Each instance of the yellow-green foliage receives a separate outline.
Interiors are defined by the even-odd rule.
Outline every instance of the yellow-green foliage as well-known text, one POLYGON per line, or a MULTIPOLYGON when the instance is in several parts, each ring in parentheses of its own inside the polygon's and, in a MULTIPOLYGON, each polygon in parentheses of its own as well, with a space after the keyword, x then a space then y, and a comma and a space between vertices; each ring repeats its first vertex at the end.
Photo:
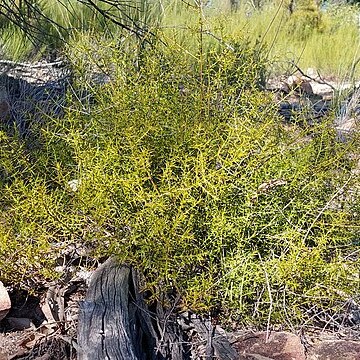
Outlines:
POLYGON ((285 126, 278 117, 272 98, 258 89, 264 67, 261 52, 242 43, 232 44, 235 53, 228 49, 208 50, 206 56, 190 57, 180 48, 158 45, 143 51, 138 59, 117 45, 97 43, 92 38, 81 41, 82 47, 71 46, 69 50, 79 88, 76 96, 70 98, 65 117, 48 123, 41 133, 42 147, 33 152, 23 147, 21 140, 2 133, 1 177, 0 272, 3 282, 22 281, 51 273, 51 263, 62 249, 72 245, 100 257, 114 254, 121 260, 132 264, 144 274, 147 288, 155 295, 173 288, 181 297, 183 307, 201 310, 215 308, 252 323, 264 323, 270 315, 273 322, 295 321, 306 318, 305 308, 332 309, 359 291, 358 261, 355 255, 358 247, 358 215, 355 189, 356 177, 349 172, 352 165, 348 155, 354 144, 335 142, 335 133, 326 120, 310 127, 303 125, 285 126), (112 82, 100 87, 90 83, 86 69, 96 69, 96 64, 111 64, 112 82), (354 205, 342 203, 351 187, 354 205), (77 189, 71 189, 68 183, 76 179, 77 189), (87 97, 79 102, 85 88, 87 97), (89 96, 91 107, 85 104, 89 96))
POLYGON ((316 0, 304 0, 296 3, 296 7, 290 17, 288 21, 287 26, 291 34, 297 38, 303 39, 305 40, 315 32, 313 31, 321 31, 323 27, 322 18, 319 7, 316 0))
MULTIPOLYGON (((295 63, 305 70, 310 67, 319 70, 322 75, 334 75, 340 79, 354 75, 360 74, 360 70, 356 63, 360 55, 360 45, 357 17, 358 7, 344 4, 340 5, 328 5, 326 9, 321 9, 313 2, 305 1, 296 2, 292 15, 289 10, 289 4, 285 2, 264 2, 261 8, 255 8, 245 1, 236 12, 221 11, 216 1, 213 7, 203 9, 204 46, 214 46, 220 39, 226 42, 230 38, 242 38, 246 36, 252 44, 260 43, 267 45, 269 57, 273 64, 272 68, 274 72, 282 74, 287 71, 292 71, 291 62, 295 63)), ((184 7, 183 2, 176 1, 177 6, 166 6, 162 14, 161 33, 166 38, 176 38, 178 43, 182 43, 187 50, 192 43, 195 48, 196 43, 191 35, 199 26, 199 18, 197 10, 184 7)))

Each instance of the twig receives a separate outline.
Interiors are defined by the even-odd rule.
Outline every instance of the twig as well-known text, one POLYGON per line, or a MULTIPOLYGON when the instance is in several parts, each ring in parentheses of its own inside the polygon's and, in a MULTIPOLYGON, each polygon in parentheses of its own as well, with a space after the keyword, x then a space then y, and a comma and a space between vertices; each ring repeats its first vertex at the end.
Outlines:
POLYGON ((214 355, 213 338, 215 334, 215 331, 216 327, 212 325, 211 320, 211 316, 209 316, 209 318, 204 324, 207 330, 207 335, 206 354, 206 360, 210 360, 213 359, 214 355), (207 322, 209 326, 206 326, 206 322, 207 322))
MULTIPOLYGON (((132 19, 114 3, 110 3, 110 2, 105 0, 101 0, 101 2, 106 3, 113 5, 120 11, 122 16, 129 19, 132 25, 128 25, 122 22, 120 18, 108 11, 102 8, 98 3, 93 0, 79 0, 77 1, 87 6, 91 9, 92 7, 96 11, 105 19, 110 21, 121 28, 126 30, 140 38, 144 38, 147 43, 149 41, 143 36, 146 34, 155 35, 151 31, 147 31, 139 26, 138 26, 136 22, 132 19)), ((130 7, 137 8, 132 6, 130 7)))
POLYGON ((166 333, 166 327, 169 320, 171 316, 174 312, 174 310, 176 306, 180 300, 180 296, 177 296, 170 310, 166 315, 163 321, 163 327, 161 330, 161 336, 158 342, 157 341, 156 352, 158 355, 160 352, 161 347, 164 342, 166 333))
POLYGON ((354 62, 352 66, 352 68, 350 74, 350 79, 353 79, 355 71, 355 70, 357 66, 360 62, 360 57, 358 57, 354 62))
POLYGON ((16 67, 19 66, 19 67, 36 68, 40 68, 47 67, 56 66, 64 64, 64 61, 61 60, 49 63, 34 64, 24 63, 8 60, 0 60, 0 65, 4 65, 16 67))
POLYGON ((196 8, 198 7, 194 4, 192 4, 189 2, 184 0, 180 0, 189 7, 196 8))
POLYGON ((270 334, 270 324, 272 311, 273 305, 273 301, 270 284, 267 272, 264 264, 263 263, 261 255, 259 253, 259 258, 262 265, 265 277, 266 285, 269 297, 269 301, 270 303, 269 308, 269 312, 267 321, 266 334, 266 343, 268 342, 270 334))
POLYGON ((208 30, 205 30, 203 33, 212 37, 219 42, 225 46, 225 47, 234 52, 235 51, 234 47, 233 47, 229 44, 224 41, 224 40, 212 33, 208 30))
POLYGON ((269 24, 265 32, 260 41, 260 44, 263 44, 264 40, 273 24, 281 9, 283 5, 284 1, 285 0, 281 0, 279 4, 273 17, 269 23, 269 24))
POLYGON ((312 81, 317 82, 317 83, 329 86, 333 91, 336 91, 336 88, 332 85, 324 80, 322 77, 318 71, 318 73, 319 79, 316 79, 310 76, 303 72, 303 70, 297 65, 292 61, 290 63, 299 71, 302 76, 307 78, 312 81))
POLYGON ((341 193, 353 177, 351 174, 348 179, 342 187, 335 192, 335 193, 320 211, 312 223, 309 227, 304 237, 303 242, 305 243, 311 231, 315 224, 334 199, 341 193))

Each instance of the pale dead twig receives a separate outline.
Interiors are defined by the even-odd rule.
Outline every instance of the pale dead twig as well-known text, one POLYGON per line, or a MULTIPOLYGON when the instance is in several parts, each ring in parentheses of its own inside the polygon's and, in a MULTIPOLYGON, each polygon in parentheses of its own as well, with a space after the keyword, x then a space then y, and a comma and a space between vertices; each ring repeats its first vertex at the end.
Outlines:
POLYGON ((266 338, 265 342, 267 343, 269 341, 270 331, 270 327, 271 317, 273 306, 273 298, 272 296, 270 284, 267 272, 264 264, 263 263, 261 255, 259 253, 259 258, 262 265, 265 277, 266 285, 268 293, 270 305, 269 303, 269 310, 267 322, 266 333, 266 338))
POLYGON ((170 310, 166 315, 164 320, 163 321, 163 327, 161 330, 161 336, 156 347, 156 353, 159 354, 160 352, 161 347, 164 342, 165 337, 166 333, 166 327, 169 320, 171 316, 174 312, 174 310, 176 306, 180 300, 180 296, 178 296, 174 302, 170 310))
POLYGON ((221 38, 217 36, 208 30, 204 30, 204 32, 203 33, 212 37, 227 48, 228 49, 234 52, 235 50, 235 48, 231 46, 231 45, 226 42, 221 38))
POLYGON ((64 63, 65 62, 61 60, 53 62, 47 62, 35 64, 27 63, 23 63, 14 61, 6 60, 0 60, 0 65, 4 65, 14 67, 25 67, 34 69, 37 68, 51 67, 56 66, 63 65, 64 63))

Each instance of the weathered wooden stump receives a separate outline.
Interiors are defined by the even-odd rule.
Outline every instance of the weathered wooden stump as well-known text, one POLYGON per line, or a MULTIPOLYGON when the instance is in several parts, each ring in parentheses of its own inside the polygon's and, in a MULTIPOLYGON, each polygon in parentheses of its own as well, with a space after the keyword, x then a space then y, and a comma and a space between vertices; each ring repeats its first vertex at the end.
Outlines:
POLYGON ((196 336, 197 342, 202 342, 206 349, 205 359, 235 360, 240 358, 225 336, 218 331, 217 327, 212 326, 209 320, 203 321, 200 317, 186 316, 180 317, 174 313, 173 309, 167 310, 159 303, 155 304, 150 311, 138 289, 138 277, 134 270, 125 265, 120 265, 112 257, 97 269, 93 276, 85 300, 80 303, 78 327, 78 360, 184 360, 191 359, 191 353, 194 347, 189 336, 189 331, 197 334, 196 336))
POLYGON ((110 259, 98 268, 91 281, 85 300, 80 305, 78 332, 78 343, 79 347, 78 360, 105 360, 122 359, 126 360, 169 359, 184 359, 181 347, 177 342, 165 344, 170 335, 157 333, 154 328, 156 321, 152 320, 151 315, 138 291, 136 275, 129 266, 119 265, 114 259, 110 259))

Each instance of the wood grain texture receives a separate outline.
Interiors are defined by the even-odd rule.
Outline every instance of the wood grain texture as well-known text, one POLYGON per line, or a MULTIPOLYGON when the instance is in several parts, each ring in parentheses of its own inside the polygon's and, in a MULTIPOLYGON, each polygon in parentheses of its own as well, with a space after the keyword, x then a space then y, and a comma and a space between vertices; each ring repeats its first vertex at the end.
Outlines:
POLYGON ((134 325, 130 320, 129 285, 131 269, 126 266, 119 266, 114 259, 110 259, 101 266, 95 273, 90 284, 85 301, 80 303, 79 323, 78 332, 78 341, 80 349, 78 356, 78 360, 93 360, 97 359, 102 360, 114 359, 137 360, 142 358, 135 348, 134 335, 134 325))
POLYGON ((217 327, 211 326, 211 321, 195 316, 181 316, 175 312, 174 307, 166 308, 161 304, 171 303, 171 298, 155 301, 151 305, 146 304, 138 286, 139 278, 134 270, 127 266, 118 264, 115 259, 111 258, 96 270, 92 278, 85 300, 80 303, 78 326, 78 360, 189 360, 194 358, 191 353, 199 340, 207 345, 204 359, 208 360, 216 358, 220 360, 230 360, 241 359, 231 346, 224 332, 219 332, 217 327), (190 336, 195 330, 196 336, 190 336))

